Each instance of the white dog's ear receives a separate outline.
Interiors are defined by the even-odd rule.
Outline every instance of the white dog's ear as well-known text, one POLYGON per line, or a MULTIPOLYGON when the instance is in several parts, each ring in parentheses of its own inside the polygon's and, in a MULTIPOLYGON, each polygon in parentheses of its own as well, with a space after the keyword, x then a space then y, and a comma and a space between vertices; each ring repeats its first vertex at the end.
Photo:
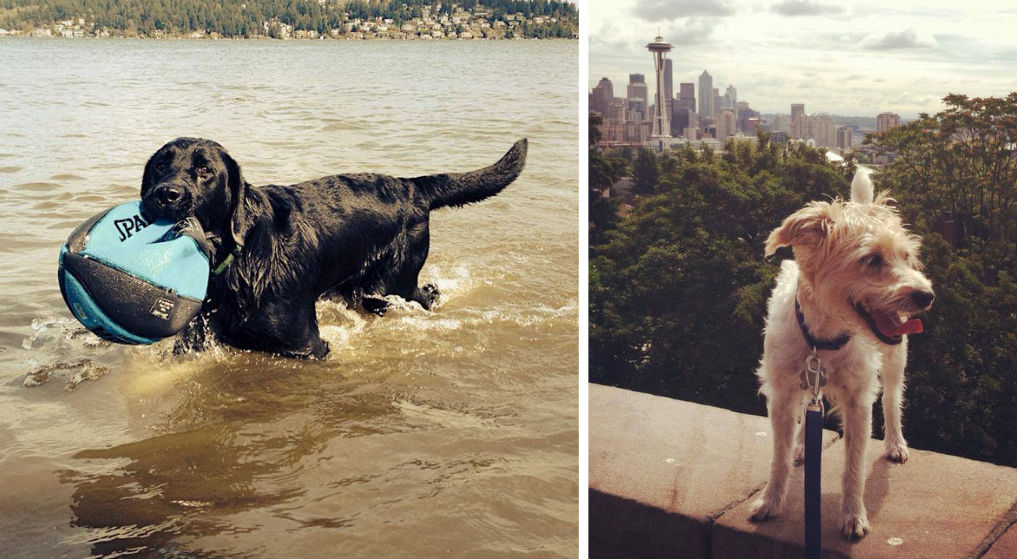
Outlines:
POLYGON ((871 170, 863 167, 859 167, 854 176, 851 185, 851 201, 863 204, 869 204, 873 203, 874 197, 874 187, 870 176, 872 172, 871 170))
POLYGON ((786 246, 815 248, 825 237, 833 220, 830 211, 831 205, 827 202, 813 202, 785 219, 779 227, 771 232, 767 240, 765 250, 765 256, 769 257, 775 253, 778 248, 786 246))

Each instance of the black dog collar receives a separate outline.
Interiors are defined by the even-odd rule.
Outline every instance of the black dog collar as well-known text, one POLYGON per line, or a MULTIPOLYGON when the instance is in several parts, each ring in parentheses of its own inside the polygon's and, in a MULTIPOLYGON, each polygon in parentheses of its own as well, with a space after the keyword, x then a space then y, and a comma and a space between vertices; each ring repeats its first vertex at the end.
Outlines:
POLYGON ((819 340, 813 337, 807 326, 796 294, 795 301, 795 313, 797 321, 804 338, 808 345, 816 350, 829 350, 833 351, 841 349, 851 338, 850 333, 846 332, 834 339, 830 340, 819 340))

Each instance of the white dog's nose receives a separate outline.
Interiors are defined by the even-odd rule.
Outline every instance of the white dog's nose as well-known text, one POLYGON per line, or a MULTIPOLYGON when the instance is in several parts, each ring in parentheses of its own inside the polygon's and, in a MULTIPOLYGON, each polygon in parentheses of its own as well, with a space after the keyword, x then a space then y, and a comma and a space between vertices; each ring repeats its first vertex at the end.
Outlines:
POLYGON ((934 293, 930 291, 920 290, 912 293, 911 298, 916 307, 922 309, 928 309, 931 305, 935 298, 934 293))

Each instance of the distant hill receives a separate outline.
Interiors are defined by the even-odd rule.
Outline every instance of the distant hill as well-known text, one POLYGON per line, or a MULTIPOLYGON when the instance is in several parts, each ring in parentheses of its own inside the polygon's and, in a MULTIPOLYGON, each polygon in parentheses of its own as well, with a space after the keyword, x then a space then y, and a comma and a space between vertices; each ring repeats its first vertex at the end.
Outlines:
POLYGON ((578 14, 574 4, 563 0, 463 0, 443 3, 433 0, 162 0, 0 0, 0 34, 74 37, 101 36, 154 37, 295 38, 471 39, 478 38, 576 38, 578 29, 578 14))
MULTIPOLYGON (((876 117, 871 117, 849 116, 832 115, 837 126, 849 126, 858 129, 875 130, 876 126, 876 117)), ((776 114, 763 114, 761 117, 772 123, 776 114)))

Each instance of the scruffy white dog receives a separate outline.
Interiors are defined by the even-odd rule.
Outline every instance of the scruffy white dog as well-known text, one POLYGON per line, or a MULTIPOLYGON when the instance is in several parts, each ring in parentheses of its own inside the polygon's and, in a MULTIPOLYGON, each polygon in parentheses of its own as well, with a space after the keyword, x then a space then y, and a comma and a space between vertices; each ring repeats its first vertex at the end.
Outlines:
POLYGON ((811 392, 803 388, 806 359, 815 353, 827 375, 823 393, 843 419, 846 456, 842 487, 840 529, 846 538, 862 538, 870 528, 863 500, 865 480, 865 449, 871 433, 871 415, 882 377, 886 457, 903 463, 909 456, 901 425, 901 406, 908 334, 921 332, 921 322, 911 316, 930 308, 934 298, 931 283, 922 273, 917 254, 921 240, 906 230, 885 191, 875 198, 868 172, 861 170, 853 177, 851 201, 812 202, 789 217, 769 236, 765 250, 767 257, 783 246, 792 246, 796 261, 784 261, 768 306, 763 355, 758 373, 774 433, 770 480, 761 498, 753 504, 751 520, 760 521, 781 513, 793 460, 799 461, 803 458, 804 428, 800 426, 811 392))

